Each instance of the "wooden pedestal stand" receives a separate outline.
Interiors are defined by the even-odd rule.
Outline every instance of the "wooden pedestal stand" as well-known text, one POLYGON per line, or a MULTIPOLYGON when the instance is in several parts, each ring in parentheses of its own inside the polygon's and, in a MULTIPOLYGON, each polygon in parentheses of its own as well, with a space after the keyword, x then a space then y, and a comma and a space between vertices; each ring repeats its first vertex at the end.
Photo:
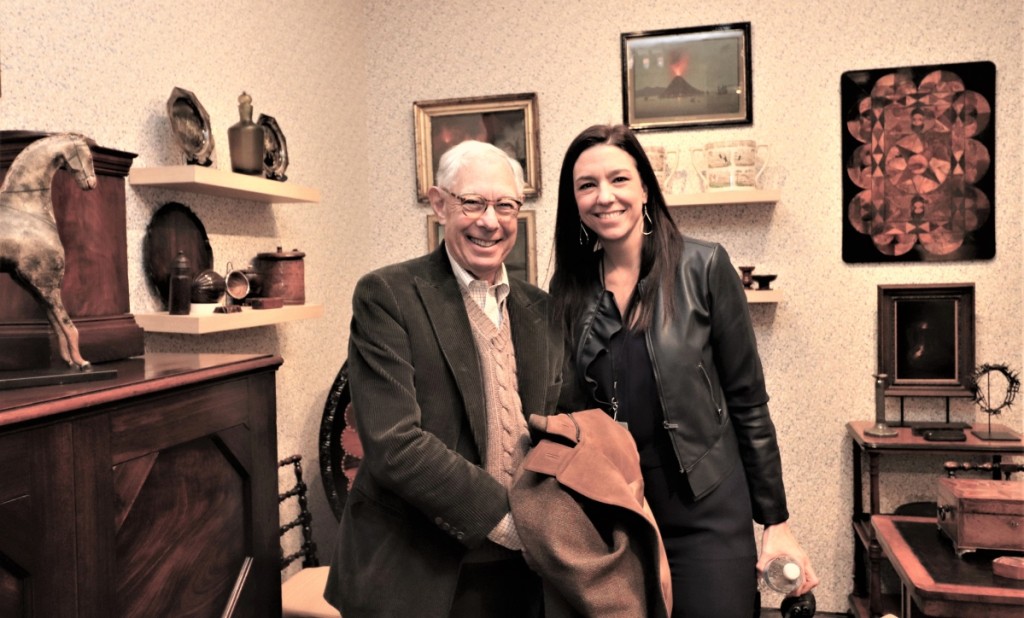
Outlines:
MULTIPOLYGON (((91 147, 98 184, 92 191, 81 191, 70 174, 60 169, 53 178, 52 195, 58 229, 66 254, 66 270, 62 288, 63 301, 80 334, 80 349, 84 358, 94 364, 141 355, 144 351, 143 332, 130 313, 127 270, 125 195, 125 178, 136 155, 102 147, 91 147)), ((55 347, 55 341, 41 305, 6 273, 0 273, 0 372, 49 368, 64 365, 55 347)), ((49 134, 29 131, 0 131, 0 179, 4 176, 15 158, 26 146, 49 134)))

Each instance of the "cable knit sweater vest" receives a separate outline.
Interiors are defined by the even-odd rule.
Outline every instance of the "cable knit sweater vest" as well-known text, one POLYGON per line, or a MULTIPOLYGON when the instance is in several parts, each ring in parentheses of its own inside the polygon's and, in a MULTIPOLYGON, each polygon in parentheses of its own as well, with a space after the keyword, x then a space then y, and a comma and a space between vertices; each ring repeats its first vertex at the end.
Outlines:
POLYGON ((529 434, 518 391, 517 370, 507 308, 503 308, 501 326, 496 326, 476 303, 464 293, 463 297, 468 313, 482 373, 487 415, 487 443, 485 449, 485 470, 507 488, 511 486, 513 476, 529 448, 529 434))

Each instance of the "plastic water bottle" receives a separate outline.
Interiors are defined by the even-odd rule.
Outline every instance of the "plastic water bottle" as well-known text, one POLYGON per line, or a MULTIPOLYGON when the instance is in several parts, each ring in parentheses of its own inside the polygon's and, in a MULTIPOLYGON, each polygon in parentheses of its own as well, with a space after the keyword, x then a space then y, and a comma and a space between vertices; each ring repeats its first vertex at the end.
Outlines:
POLYGON ((799 587, 802 583, 803 579, 801 567, 790 556, 782 555, 771 560, 763 572, 763 580, 770 589, 783 594, 788 594, 799 587))

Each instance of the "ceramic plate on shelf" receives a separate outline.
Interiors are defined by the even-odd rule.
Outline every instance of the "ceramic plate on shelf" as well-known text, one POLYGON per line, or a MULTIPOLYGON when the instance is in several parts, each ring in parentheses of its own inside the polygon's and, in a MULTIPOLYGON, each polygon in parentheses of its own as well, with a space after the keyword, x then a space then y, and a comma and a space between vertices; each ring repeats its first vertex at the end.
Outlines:
POLYGON ((192 92, 176 86, 172 91, 171 95, 167 102, 168 115, 172 131, 179 145, 185 152, 187 163, 208 166, 212 164, 212 155, 214 144, 209 116, 205 109, 192 92))
POLYGON ((264 173, 267 178, 282 181, 288 180, 285 173, 288 163, 288 157, 285 137, 275 119, 260 113, 257 124, 264 130, 264 173))
POLYGON ((147 228, 143 249, 144 266, 148 280, 157 290, 166 307, 168 300, 168 281, 178 251, 182 251, 189 260, 189 265, 193 274, 213 267, 213 253, 204 226, 197 216, 185 205, 174 202, 169 202, 160 208, 153 216, 147 228))

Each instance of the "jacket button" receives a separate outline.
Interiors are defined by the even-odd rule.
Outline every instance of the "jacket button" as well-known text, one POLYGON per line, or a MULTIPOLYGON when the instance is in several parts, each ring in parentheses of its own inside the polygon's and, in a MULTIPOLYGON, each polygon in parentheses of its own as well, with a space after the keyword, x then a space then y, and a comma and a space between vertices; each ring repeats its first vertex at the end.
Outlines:
POLYGON ((436 517, 435 520, 434 519, 436 525, 440 526, 444 523, 442 518, 440 517, 436 517))
POLYGON ((460 531, 455 534, 456 538, 461 541, 464 537, 464 533, 460 531))

